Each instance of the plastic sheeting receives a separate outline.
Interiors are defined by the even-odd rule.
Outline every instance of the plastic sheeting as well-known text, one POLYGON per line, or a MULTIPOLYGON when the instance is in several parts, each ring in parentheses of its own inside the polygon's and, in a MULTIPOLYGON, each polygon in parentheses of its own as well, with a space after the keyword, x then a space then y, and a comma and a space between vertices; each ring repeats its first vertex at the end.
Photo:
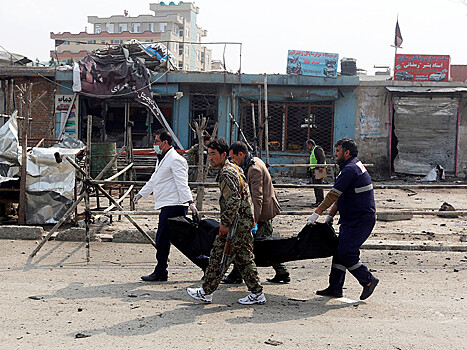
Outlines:
POLYGON ((75 169, 68 161, 64 160, 60 163, 56 162, 54 154, 58 151, 61 156, 67 155, 73 158, 81 149, 68 149, 56 147, 50 148, 33 148, 27 159, 26 200, 26 224, 40 224, 55 223, 59 221, 68 208, 72 205, 75 182, 75 169))
POLYGON ((429 98, 423 97, 402 97, 394 99, 394 132, 397 139, 397 147, 398 153, 394 161, 394 172, 417 175, 425 175, 438 164, 442 166, 449 175, 455 173, 456 141, 456 136, 458 112, 458 99, 438 97, 429 98))
MULTIPOLYGON (((82 142, 67 136, 58 146, 47 148, 33 148, 27 154, 26 201, 26 224, 42 224, 57 223, 73 202, 75 179, 75 169, 68 161, 64 160, 58 164, 54 155, 57 151, 61 156, 68 155, 74 159, 76 154, 82 150, 84 146, 82 142)), ((22 150, 18 142, 17 119, 15 114, 0 130, 0 182, 19 178, 22 150)))
POLYGON ((18 151, 18 128, 16 114, 17 116, 17 111, 15 111, 12 116, 0 129, 0 183, 12 180, 20 173, 18 155, 22 153, 18 151))

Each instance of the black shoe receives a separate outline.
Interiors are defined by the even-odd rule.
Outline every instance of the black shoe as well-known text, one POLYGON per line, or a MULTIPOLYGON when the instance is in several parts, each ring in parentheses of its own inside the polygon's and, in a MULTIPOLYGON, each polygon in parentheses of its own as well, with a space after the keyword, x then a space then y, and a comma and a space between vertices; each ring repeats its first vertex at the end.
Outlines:
POLYGON ((277 275, 277 273, 273 278, 269 278, 265 279, 269 282, 274 283, 289 283, 291 279, 290 279, 289 275, 277 275))
POLYGON ((244 280, 240 277, 236 277, 232 276, 229 273, 229 275, 224 277, 221 282, 225 284, 241 284, 243 281, 244 280))
POLYGON ((343 296, 342 292, 338 292, 333 290, 329 287, 323 290, 320 290, 316 292, 317 295, 330 297, 335 298, 339 298, 343 296))
POLYGON ((379 281, 379 279, 375 277, 373 277, 373 279, 370 284, 369 286, 364 286, 363 289, 362 293, 360 297, 360 300, 364 300, 371 296, 379 281))
POLYGON ((314 207, 318 207, 319 206, 321 202, 317 202, 315 203, 314 203, 310 206, 314 207))
POLYGON ((154 272, 149 275, 145 276, 141 276, 141 279, 144 281, 166 281, 168 280, 168 276, 161 275, 154 272))

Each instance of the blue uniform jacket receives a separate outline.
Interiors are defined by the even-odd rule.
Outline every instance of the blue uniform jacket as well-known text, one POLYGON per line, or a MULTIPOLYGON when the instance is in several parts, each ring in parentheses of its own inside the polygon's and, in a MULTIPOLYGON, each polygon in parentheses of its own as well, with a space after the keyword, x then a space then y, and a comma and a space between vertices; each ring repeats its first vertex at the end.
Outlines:
POLYGON ((375 208, 374 193, 370 175, 360 160, 356 157, 352 157, 340 165, 340 172, 332 190, 340 194, 337 204, 340 215, 339 223, 348 223, 358 221, 363 221, 375 219, 375 208))

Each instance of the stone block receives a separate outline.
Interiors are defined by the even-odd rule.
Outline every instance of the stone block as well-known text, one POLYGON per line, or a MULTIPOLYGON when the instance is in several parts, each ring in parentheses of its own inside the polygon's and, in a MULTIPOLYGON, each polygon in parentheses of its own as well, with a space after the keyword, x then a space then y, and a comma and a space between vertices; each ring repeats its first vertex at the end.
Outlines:
POLYGON ((31 240, 37 240, 42 239, 44 232, 42 227, 30 226, 21 226, 13 225, 11 226, 7 225, 5 226, 0 226, 0 239, 8 239, 31 240))
MULTIPOLYGON (((112 241, 114 242, 121 243, 150 243, 147 239, 143 234, 136 230, 123 230, 114 234, 113 237, 112 241)), ((153 230, 145 232, 154 240, 155 240, 155 238, 156 232, 153 230)))
POLYGON ((410 220, 413 218, 413 214, 411 213, 383 213, 381 214, 377 214, 377 220, 382 221, 393 221, 410 220))
MULTIPOLYGON (((71 228, 57 233, 56 237, 55 235, 55 240, 60 241, 70 241, 85 242, 86 240, 86 229, 82 228, 71 228)), ((95 234, 94 235, 92 231, 90 231, 90 241, 95 241, 97 240, 95 234)))

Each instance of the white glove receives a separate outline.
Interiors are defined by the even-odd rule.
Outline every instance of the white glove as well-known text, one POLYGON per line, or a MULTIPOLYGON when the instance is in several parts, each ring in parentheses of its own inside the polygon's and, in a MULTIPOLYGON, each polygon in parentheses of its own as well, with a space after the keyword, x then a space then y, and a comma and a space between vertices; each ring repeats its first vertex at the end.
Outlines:
POLYGON ((197 216, 199 215, 197 214, 199 214, 197 209, 195 205, 193 204, 195 203, 191 203, 189 206, 190 209, 192 213, 192 215, 197 216))
POLYGON ((142 199, 142 195, 138 194, 136 194, 133 200, 133 203, 136 204, 138 203, 136 202, 138 202, 141 197, 142 199))
POLYGON ((313 212, 313 214, 309 217, 307 221, 307 225, 313 224, 318 218, 319 216, 320 215, 315 212, 313 212))
POLYGON ((325 223, 327 223, 331 222, 331 224, 333 220, 333 216, 329 215, 327 215, 325 219, 325 223))

